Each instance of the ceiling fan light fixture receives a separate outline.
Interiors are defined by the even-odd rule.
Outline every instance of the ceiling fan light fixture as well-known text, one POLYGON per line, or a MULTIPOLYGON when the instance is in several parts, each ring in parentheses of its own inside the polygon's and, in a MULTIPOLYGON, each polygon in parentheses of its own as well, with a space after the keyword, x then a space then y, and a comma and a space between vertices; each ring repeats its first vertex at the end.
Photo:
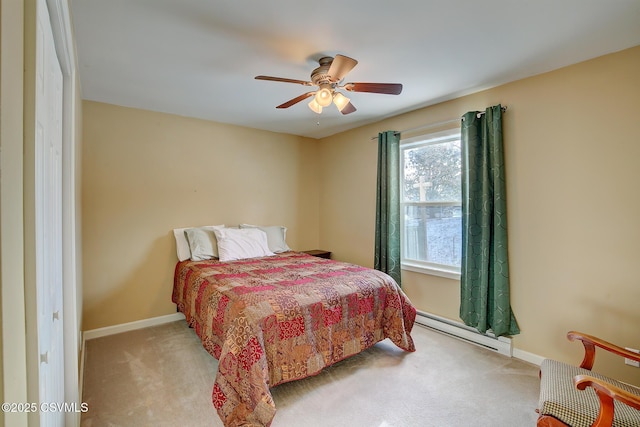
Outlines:
POLYGON ((331 89, 331 85, 321 85, 319 90, 317 91, 315 96, 315 100, 320 106, 325 107, 329 106, 331 103, 333 98, 331 89))
POLYGON ((341 111, 350 103, 350 99, 345 96, 339 92, 336 92, 333 98, 333 101, 337 108, 341 111))
POLYGON ((318 114, 320 114, 322 113, 322 109, 323 107, 316 101, 315 96, 308 104, 309 108, 314 112, 318 114))

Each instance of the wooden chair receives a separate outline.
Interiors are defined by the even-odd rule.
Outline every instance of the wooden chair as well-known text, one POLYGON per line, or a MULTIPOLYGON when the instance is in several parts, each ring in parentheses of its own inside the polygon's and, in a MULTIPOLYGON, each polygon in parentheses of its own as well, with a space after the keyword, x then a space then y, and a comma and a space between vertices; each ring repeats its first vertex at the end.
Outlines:
POLYGON ((640 388, 591 372, 595 359, 596 346, 623 357, 640 362, 640 354, 632 352, 603 340, 580 332, 571 331, 566 336, 571 341, 580 340, 584 346, 585 354, 580 367, 574 366, 548 359, 544 360, 540 369, 540 399, 537 411, 539 415, 537 423, 537 427, 579 427, 640 426, 640 388))

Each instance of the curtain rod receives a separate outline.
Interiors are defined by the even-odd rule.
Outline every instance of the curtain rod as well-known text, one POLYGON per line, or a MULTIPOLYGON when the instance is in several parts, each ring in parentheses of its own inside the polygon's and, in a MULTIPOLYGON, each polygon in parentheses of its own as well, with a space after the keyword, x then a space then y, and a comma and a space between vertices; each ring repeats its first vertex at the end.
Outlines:
MULTIPOLYGON (((397 133, 401 133, 412 132, 420 130, 425 130, 431 128, 438 127, 457 122, 463 120, 463 116, 459 117, 461 118, 452 119, 440 122, 425 125, 413 128, 411 128, 396 132, 397 133)), ((503 113, 507 111, 507 106, 502 106, 501 109, 503 113)), ((485 114, 485 112, 477 112, 477 118, 485 114)), ((372 136, 370 140, 377 140, 379 136, 372 136)))
MULTIPOLYGON (((476 117, 478 118, 485 114, 487 112, 483 111, 479 111, 481 112, 477 112, 476 117)), ((502 113, 506 112, 507 110, 507 106, 502 106, 501 109, 502 113)), ((461 120, 464 120, 464 116, 463 117, 462 115, 461 120)))

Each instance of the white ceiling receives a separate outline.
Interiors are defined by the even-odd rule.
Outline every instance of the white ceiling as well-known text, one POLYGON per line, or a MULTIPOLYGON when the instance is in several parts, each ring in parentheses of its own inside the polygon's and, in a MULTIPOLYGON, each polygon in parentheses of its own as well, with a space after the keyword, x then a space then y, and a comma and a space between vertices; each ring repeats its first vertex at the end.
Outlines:
POLYGON ((151 110, 274 131, 319 138, 411 110, 613 52, 640 44, 640 0, 393 0, 326 0, 319 2, 295 0, 71 0, 83 99, 151 110), (254 80, 257 74, 308 80, 320 57, 342 54, 360 61, 344 82, 367 82, 402 83, 405 89, 399 96, 364 93, 346 93, 358 110, 350 115, 341 115, 334 106, 325 108, 321 115, 314 114, 303 101, 285 110, 276 106, 310 89, 296 84, 254 80))

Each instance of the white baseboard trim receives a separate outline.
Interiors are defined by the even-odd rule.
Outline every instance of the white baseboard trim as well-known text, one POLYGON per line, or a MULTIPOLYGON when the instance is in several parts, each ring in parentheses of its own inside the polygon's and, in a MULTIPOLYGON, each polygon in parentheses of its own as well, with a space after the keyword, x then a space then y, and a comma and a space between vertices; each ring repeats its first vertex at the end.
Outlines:
POLYGON ((127 323, 89 330, 83 332, 83 341, 120 333, 139 329, 185 319, 185 316, 181 313, 174 313, 172 314, 136 321, 127 323))
MULTIPOLYGON (((461 323, 429 313, 418 311, 416 318, 416 323, 454 337, 492 350, 504 355, 522 360, 539 366, 545 358, 529 352, 512 347, 512 343, 510 338, 485 335, 461 323)), ((84 331, 82 335, 82 343, 80 377, 80 382, 82 385, 85 357, 85 341, 92 339, 129 331, 186 319, 182 313, 171 314, 102 328, 84 331)))
POLYGON ((483 334, 474 329, 467 326, 461 323, 429 313, 418 311, 416 318, 416 323, 438 331, 459 339, 490 349, 508 357, 512 357, 512 343, 510 338, 504 337, 496 337, 489 333, 483 334))
POLYGON ((540 366, 545 357, 540 356, 520 349, 514 348, 513 351, 513 357, 517 358, 524 361, 535 365, 540 366))
POLYGON ((416 318, 416 323, 429 328, 448 335, 492 350, 509 357, 513 357, 535 365, 540 366, 545 357, 512 347, 512 339, 505 337, 496 337, 490 333, 486 335, 480 333, 476 330, 458 322, 429 313, 418 311, 416 318))

